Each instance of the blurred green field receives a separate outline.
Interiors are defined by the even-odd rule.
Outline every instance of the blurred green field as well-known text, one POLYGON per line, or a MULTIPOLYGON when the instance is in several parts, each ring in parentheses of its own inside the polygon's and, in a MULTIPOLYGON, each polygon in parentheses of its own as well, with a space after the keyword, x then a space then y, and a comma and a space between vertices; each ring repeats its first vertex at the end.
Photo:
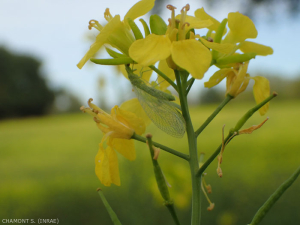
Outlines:
MULTIPOLYGON (((108 200, 123 223, 128 225, 173 224, 167 211, 162 204, 162 200, 157 193, 152 170, 150 156, 145 144, 136 143, 137 159, 132 163, 119 156, 121 181, 121 186, 104 187, 98 180, 94 172, 94 158, 102 136, 89 115, 80 114, 60 115, 37 118, 7 120, 0 122, 0 219, 52 219, 58 218, 61 224, 95 224, 108 225, 112 223, 95 189, 101 187, 108 200)), ((250 135, 242 135, 235 138, 226 148, 222 165, 223 178, 219 178, 216 173, 217 162, 215 160, 207 170, 206 182, 212 185, 213 193, 209 195, 216 205, 214 210, 210 212, 206 211, 207 202, 203 200, 203 225, 225 225, 246 224, 250 222, 255 212, 274 190, 300 166, 300 139, 299 135, 300 119, 300 101, 278 102, 274 99, 268 113, 263 117, 256 114, 249 120, 245 127, 261 123, 267 116, 270 118, 264 126, 250 135)), ((182 225, 190 223, 190 180, 187 163, 165 152, 161 152, 159 162, 172 186, 171 191, 182 225)), ((248 103, 232 102, 222 111, 201 135, 198 141, 199 151, 204 152, 208 158, 221 142, 221 130, 224 123, 226 133, 253 104, 248 103)), ((261 224, 283 224, 296 225, 300 224, 300 181, 299 178, 276 204, 261 224)), ((146 130, 154 135, 154 140, 182 152, 187 152, 186 137, 179 139, 168 137, 152 125, 146 130)), ((195 128, 199 127, 216 106, 211 105, 192 108, 191 112, 195 128)))

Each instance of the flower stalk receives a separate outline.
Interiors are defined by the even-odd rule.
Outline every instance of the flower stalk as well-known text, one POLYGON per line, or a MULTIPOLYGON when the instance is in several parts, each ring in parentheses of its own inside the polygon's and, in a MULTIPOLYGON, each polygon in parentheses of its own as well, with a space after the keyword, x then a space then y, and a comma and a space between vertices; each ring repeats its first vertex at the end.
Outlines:
POLYGON ((185 120, 186 124, 186 129, 188 141, 189 151, 190 158, 189 159, 190 170, 192 182, 192 206, 191 225, 199 225, 201 217, 200 218, 201 208, 201 179, 197 178, 196 175, 199 165, 197 147, 197 141, 195 133, 193 127, 189 112, 188 103, 187 105, 186 87, 182 84, 186 84, 186 76, 180 71, 174 69, 177 84, 178 88, 178 92, 180 100, 182 110, 182 114, 185 120), (185 79, 182 82, 181 78, 185 79))

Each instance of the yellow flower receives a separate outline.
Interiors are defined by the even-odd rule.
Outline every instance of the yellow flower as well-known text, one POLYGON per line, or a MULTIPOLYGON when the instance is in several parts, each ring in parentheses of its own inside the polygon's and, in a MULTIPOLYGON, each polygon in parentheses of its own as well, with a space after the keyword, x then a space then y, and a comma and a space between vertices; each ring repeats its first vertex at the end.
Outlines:
POLYGON ((175 7, 169 5, 166 7, 172 11, 171 18, 165 35, 150 34, 144 39, 139 39, 132 44, 129 49, 129 56, 135 61, 144 66, 152 65, 158 61, 164 60, 166 59, 170 68, 175 69, 186 69, 195 79, 201 79, 210 66, 211 60, 211 54, 208 48, 203 45, 202 43, 195 39, 195 35, 190 31, 190 38, 186 40, 186 35, 189 31, 189 29, 198 29, 210 26, 213 23, 209 20, 204 21, 191 16, 187 16, 187 12, 189 9, 189 5, 186 5, 181 11, 181 15, 175 18, 175 7), (177 18, 181 21, 178 24, 177 18), (188 30, 185 29, 188 25, 188 30))
POLYGON ((136 156, 134 146, 134 141, 130 139, 134 133, 140 135, 145 132, 145 124, 143 120, 137 117, 134 113, 123 110, 116 106, 111 109, 111 113, 110 115, 105 112, 101 109, 92 103, 92 99, 89 99, 88 104, 90 108, 81 107, 81 110, 88 113, 93 116, 95 122, 98 127, 104 134, 101 142, 99 145, 99 150, 96 156, 95 161, 96 166, 95 169, 96 174, 101 182, 106 186, 110 186, 112 182, 113 184, 120 186, 120 179, 118 165, 118 161, 117 156, 115 150, 122 154, 126 158, 130 160, 134 160, 136 156), (106 143, 106 147, 104 147, 105 141, 106 143))
MULTIPOLYGON (((252 79, 256 82, 253 87, 253 93, 257 104, 261 102, 270 95, 270 88, 269 81, 265 78, 260 76, 250 77, 247 71, 249 61, 242 64, 237 64, 237 68, 225 68, 221 69, 213 74, 209 80, 209 81, 204 83, 204 87, 210 88, 216 85, 222 81, 226 76, 226 94, 231 95, 229 96, 235 97, 245 90, 249 84, 249 80, 252 79)), ((259 111, 261 115, 264 115, 267 111, 270 103, 266 103, 259 111)))
POLYGON ((80 70, 88 60, 95 55, 104 44, 109 44, 123 53, 128 55, 128 50, 130 46, 134 41, 135 39, 132 33, 128 24, 127 17, 133 20, 145 14, 153 8, 155 0, 142 0, 137 3, 129 10, 125 16, 123 21, 120 20, 120 15, 112 16, 107 8, 104 14, 104 18, 109 22, 103 27, 99 22, 95 20, 91 20, 89 24, 89 30, 93 27, 99 30, 101 32, 97 36, 94 44, 92 44, 89 50, 77 65, 80 70))
MULTIPOLYGON (((271 47, 259 44, 254 42, 246 41, 246 39, 252 39, 257 37, 257 31, 255 26, 251 19, 244 15, 238 12, 233 12, 228 14, 228 20, 223 22, 228 22, 229 33, 228 34, 225 25, 223 32, 221 28, 220 32, 222 32, 221 37, 217 42, 224 46, 221 46, 229 52, 220 52, 219 50, 217 54, 213 53, 213 57, 216 61, 216 65, 219 66, 224 67, 224 63, 220 63, 219 64, 218 60, 222 60, 224 62, 224 59, 235 54, 238 49, 243 53, 253 53, 248 56, 244 56, 245 60, 241 60, 240 62, 248 61, 256 55, 266 56, 267 55, 273 54, 273 50, 271 47), (222 37, 227 33, 227 34, 222 41, 222 37)), ((213 21, 213 25, 209 27, 209 31, 207 34, 208 37, 215 38, 216 33, 221 26, 221 23, 206 13, 203 8, 202 8, 195 11, 195 16, 200 19, 209 19, 213 21)), ((211 41, 210 45, 218 43, 212 42, 211 41)), ((204 43, 207 47, 212 48, 209 46, 204 43)), ((239 57, 238 54, 235 59, 239 57)), ((226 25, 226 23, 223 24, 226 25)))

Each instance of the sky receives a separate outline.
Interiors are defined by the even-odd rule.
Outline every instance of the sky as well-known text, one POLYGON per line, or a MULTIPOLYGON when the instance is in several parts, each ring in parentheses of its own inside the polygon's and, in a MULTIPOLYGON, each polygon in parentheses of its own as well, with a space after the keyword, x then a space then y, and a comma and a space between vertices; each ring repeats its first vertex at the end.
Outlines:
MULTIPOLYGON (((50 86, 55 89, 64 88, 77 96, 82 102, 91 97, 95 99, 103 97, 110 106, 120 102, 118 96, 129 97, 130 83, 120 76, 115 76, 113 68, 106 66, 98 66, 88 63, 83 69, 79 70, 76 65, 89 48, 96 33, 88 30, 88 20, 95 19, 104 22, 103 15, 105 8, 109 8, 112 15, 119 14, 123 17, 129 9, 136 1, 130 0, 122 1, 112 0, 108 1, 98 0, 63 0, 28 0, 24 1, 18 0, 0 0, 0 45, 17 54, 28 54, 42 61, 42 70, 50 86), (99 77, 105 77, 106 82, 105 90, 99 91, 99 77)), ((300 75, 299 50, 300 23, 299 19, 294 21, 288 19, 282 13, 270 21, 258 8, 256 26, 258 33, 258 38, 253 41, 270 46, 274 49, 274 54, 266 57, 258 57, 251 61, 249 71, 254 74, 258 72, 284 75, 290 79, 300 75)), ((199 1, 188 0, 191 7, 190 16, 198 8, 204 7, 208 13, 220 21, 230 12, 238 11, 242 5, 234 5, 229 8, 220 4, 219 8, 208 9, 199 1)), ((202 87, 204 81, 208 80, 209 76, 206 77, 192 88, 192 93, 197 94, 202 87)), ((186 1, 170 0, 170 3, 179 9, 187 3, 186 1)), ((169 16, 169 9, 162 16, 166 21, 169 16)), ((148 17, 144 16, 146 22, 148 17)), ((207 74, 212 75, 213 71, 207 74)))

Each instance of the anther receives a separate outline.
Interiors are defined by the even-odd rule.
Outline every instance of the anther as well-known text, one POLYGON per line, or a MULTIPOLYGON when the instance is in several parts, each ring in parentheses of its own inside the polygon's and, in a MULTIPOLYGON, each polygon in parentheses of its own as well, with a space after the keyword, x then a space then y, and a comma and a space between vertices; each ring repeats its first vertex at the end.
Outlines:
POLYGON ((85 112, 85 107, 83 106, 81 106, 80 108, 81 112, 82 110, 85 114, 86 110, 85 112))
POLYGON ((190 26, 190 23, 186 22, 184 22, 181 27, 183 30, 186 25, 189 26, 190 26))
POLYGON ((209 37, 208 37, 207 41, 212 42, 213 42, 213 38, 209 37))
POLYGON ((173 10, 177 9, 177 8, 170 4, 169 4, 165 7, 170 10, 173 10))
POLYGON ((207 209, 208 211, 212 211, 215 205, 214 203, 210 203, 210 205, 207 209))
POLYGON ((188 5, 187 3, 186 6, 184 6, 181 10, 182 13, 185 9, 185 11, 189 11, 190 7, 189 3, 188 5))
POLYGON ((105 12, 104 13, 104 18, 108 21, 109 21, 113 18, 111 14, 110 13, 109 8, 106 8, 105 12))
POLYGON ((100 123, 100 120, 95 117, 93 119, 96 123, 100 123))

